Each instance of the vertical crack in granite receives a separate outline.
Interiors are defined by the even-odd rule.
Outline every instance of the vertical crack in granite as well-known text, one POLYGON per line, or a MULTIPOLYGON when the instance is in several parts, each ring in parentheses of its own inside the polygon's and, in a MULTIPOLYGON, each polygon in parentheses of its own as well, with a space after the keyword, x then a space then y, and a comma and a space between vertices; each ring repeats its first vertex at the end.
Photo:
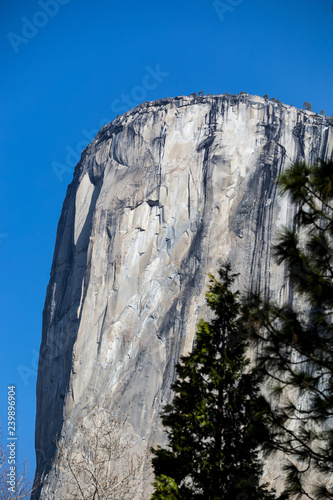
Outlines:
MULTIPOLYGON (((88 408, 111 396, 114 402, 130 409, 129 422, 134 443, 133 452, 145 452, 149 447, 166 440, 158 417, 162 408, 172 397, 170 388, 175 376, 175 366, 181 355, 191 351, 198 319, 207 314, 205 295, 208 272, 217 272, 220 259, 229 258, 240 276, 237 286, 244 289, 259 286, 262 292, 283 301, 293 299, 293 291, 286 280, 286 269, 276 266, 269 253, 277 228, 292 221, 293 207, 278 195, 275 180, 280 171, 296 160, 312 161, 332 156, 332 124, 324 117, 251 95, 228 95, 168 98, 142 104, 102 128, 90 145, 84 151, 68 190, 59 222, 53 263, 43 314, 43 328, 38 372, 36 433, 37 475, 47 475, 44 484, 35 497, 50 500, 62 497, 62 472, 51 467, 56 435, 64 437, 74 433, 73 424, 77 415, 84 419, 88 408)), ((148 498, 150 479, 144 480, 136 498, 148 498)), ((269 470, 280 471, 282 465, 273 461, 268 463, 266 481, 273 485, 269 470)))
POLYGON ((274 203, 277 191, 275 181, 282 168, 284 158, 280 154, 280 149, 274 141, 267 144, 268 156, 273 158, 270 163, 266 163, 267 155, 264 151, 257 173, 255 172, 250 186, 251 198, 254 197, 253 191, 256 190, 257 202, 254 213, 252 230, 254 235, 254 243, 251 266, 251 283, 258 291, 267 295, 270 289, 270 280, 269 265, 272 236, 274 203), (261 281, 262 277, 264 280, 263 287, 261 281))

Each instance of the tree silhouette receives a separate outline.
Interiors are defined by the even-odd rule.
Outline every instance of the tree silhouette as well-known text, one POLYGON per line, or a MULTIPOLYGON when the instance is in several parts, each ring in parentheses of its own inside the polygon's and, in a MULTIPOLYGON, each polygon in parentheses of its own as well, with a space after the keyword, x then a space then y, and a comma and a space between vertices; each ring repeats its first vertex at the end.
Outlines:
POLYGON ((318 500, 333 499, 333 326, 332 322, 333 298, 333 161, 328 161, 309 166, 304 163, 296 163, 281 175, 279 185, 283 193, 288 193, 296 208, 293 227, 284 229, 275 248, 275 255, 278 263, 287 263, 290 280, 296 294, 296 299, 293 304, 280 305, 253 295, 244 311, 253 341, 262 352, 257 367, 262 371, 265 382, 271 387, 270 434, 265 446, 268 452, 280 450, 287 457, 286 469, 285 493, 291 498, 306 498, 318 500))
POLYGON ((245 355, 246 343, 242 334, 242 325, 238 319, 239 307, 238 292, 233 293, 230 289, 236 277, 231 271, 231 267, 229 263, 222 266, 219 272, 221 281, 217 281, 211 274, 209 290, 206 295, 207 303, 215 314, 215 318, 210 322, 199 320, 194 348, 190 355, 182 357, 177 367, 178 378, 173 385, 175 396, 173 402, 164 409, 162 421, 169 439, 169 445, 166 449, 159 447, 154 450, 153 464, 156 476, 153 500, 160 500, 165 498, 218 500, 260 500, 276 498, 258 483, 262 472, 262 466, 258 458, 258 446, 268 433, 265 424, 266 404, 258 389, 257 375, 249 370, 249 362, 245 355))
POLYGON ((310 103, 306 101, 303 103, 303 107, 305 110, 312 111, 312 107, 311 103, 310 103))

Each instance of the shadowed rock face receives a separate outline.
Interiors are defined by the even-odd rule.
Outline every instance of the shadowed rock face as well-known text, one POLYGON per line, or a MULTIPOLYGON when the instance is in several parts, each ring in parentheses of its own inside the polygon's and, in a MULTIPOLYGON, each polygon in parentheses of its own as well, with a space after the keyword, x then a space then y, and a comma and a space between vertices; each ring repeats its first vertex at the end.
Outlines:
MULTIPOLYGON (((180 97, 143 104, 104 127, 83 153, 67 192, 59 223, 52 270, 45 303, 37 387, 37 411, 36 430, 37 474, 50 473, 40 498, 50 499, 59 486, 50 464, 54 453, 54 436, 68 433, 76 415, 84 416, 86 408, 110 395, 116 402, 131 408, 131 428, 139 449, 145 449, 164 440, 158 416, 161 408, 170 398, 170 386, 175 376, 174 368, 180 356, 191 350, 197 319, 206 314, 205 295, 208 272, 216 272, 220 259, 229 258, 240 275, 237 286, 244 289, 256 286, 282 300, 292 300, 292 292, 285 280, 284 269, 275 265, 270 255, 275 230, 290 220, 293 214, 287 200, 278 197, 274 180, 280 171, 296 160, 312 161, 332 156, 333 129, 324 117, 255 96, 180 97)), ((275 464, 274 472, 268 472, 268 479, 273 486, 281 465, 275 464)))

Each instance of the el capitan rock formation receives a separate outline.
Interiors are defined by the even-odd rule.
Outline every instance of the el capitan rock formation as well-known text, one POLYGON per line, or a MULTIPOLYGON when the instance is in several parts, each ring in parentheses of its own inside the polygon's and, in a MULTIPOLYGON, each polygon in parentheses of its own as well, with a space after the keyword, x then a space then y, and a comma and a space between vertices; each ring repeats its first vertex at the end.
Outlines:
MULTIPOLYGON (((51 499, 60 486, 51 466, 55 436, 68 433, 77 413, 83 415, 86 408, 110 395, 117 402, 130 408, 130 422, 137 449, 145 450, 164 439, 158 414, 171 395, 170 388, 179 356, 191 349, 198 319, 206 313, 205 298, 207 273, 216 271, 220 259, 229 258, 240 276, 237 286, 244 289, 260 283, 260 289, 282 300, 292 300, 292 291, 285 279, 284 269, 275 265, 270 252, 276 230, 292 219, 292 208, 288 201, 279 197, 274 180, 280 171, 296 160, 314 161, 332 156, 333 126, 328 120, 313 113, 251 95, 169 98, 142 104, 105 126, 83 153, 67 192, 59 223, 51 275, 45 303, 37 387, 37 413, 36 430, 37 474, 49 474, 39 498, 51 499)), ((279 472, 275 463, 274 477, 267 472, 272 485, 279 472)))

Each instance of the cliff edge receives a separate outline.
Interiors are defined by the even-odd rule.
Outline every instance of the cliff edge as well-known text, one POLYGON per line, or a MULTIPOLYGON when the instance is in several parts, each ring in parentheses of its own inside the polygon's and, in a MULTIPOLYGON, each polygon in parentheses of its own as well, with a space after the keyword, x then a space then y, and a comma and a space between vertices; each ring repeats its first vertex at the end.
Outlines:
MULTIPOLYGON (((228 258, 240 276, 236 287, 249 289, 254 284, 277 299, 292 300, 292 290, 286 281, 284 269, 275 265, 270 252, 276 230, 293 218, 292 208, 287 200, 279 197, 274 181, 282 169, 299 159, 311 162, 332 157, 333 127, 327 119, 314 113, 246 94, 169 98, 140 105, 102 128, 90 145, 85 149, 69 186, 59 222, 53 262, 43 315, 43 327, 38 371, 36 432, 37 476, 46 475, 46 482, 35 498, 60 498, 61 482, 52 465, 55 436, 66 435, 78 414, 84 417, 85 409, 111 396, 116 403, 130 408, 130 426, 138 450, 144 451, 164 439, 159 419, 160 408, 171 399, 170 386, 175 376, 175 366, 180 356, 191 349, 198 319, 206 313, 205 298, 207 273, 217 271, 219 260, 228 258)), ((267 477, 272 486, 280 471, 281 463, 267 465, 267 477)))

